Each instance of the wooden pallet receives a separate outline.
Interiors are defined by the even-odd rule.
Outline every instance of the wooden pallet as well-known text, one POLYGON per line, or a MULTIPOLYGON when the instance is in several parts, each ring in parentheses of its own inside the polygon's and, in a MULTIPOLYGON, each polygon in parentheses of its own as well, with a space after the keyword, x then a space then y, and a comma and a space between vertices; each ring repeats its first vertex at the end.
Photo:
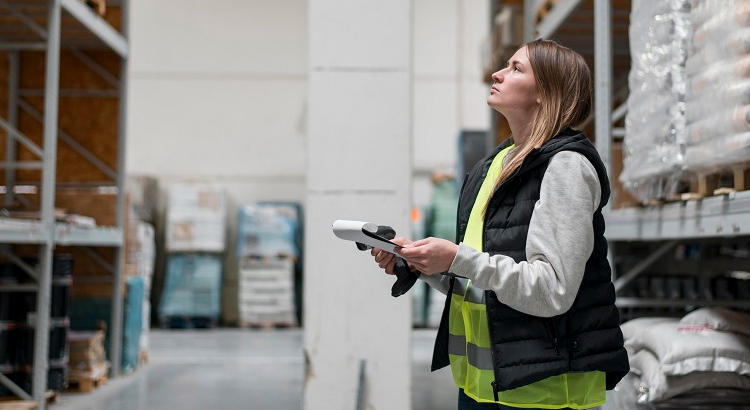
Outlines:
POLYGON ((209 329, 217 327, 218 323, 218 317, 198 316, 159 316, 159 326, 163 329, 193 329, 197 328, 202 329, 209 329))
POLYGON ((239 326, 240 328, 265 330, 293 328, 297 327, 297 324, 293 322, 282 321, 278 322, 267 322, 245 321, 240 321, 239 326))
MULTIPOLYGON (((0 397, 0 410, 22 410, 37 409, 37 402, 30 400, 18 400, 18 398, 14 396, 8 397, 0 397)), ((58 392, 49 390, 45 395, 45 399, 47 404, 55 404, 59 402, 59 396, 58 392)))
POLYGON ((138 365, 139 367, 148 363, 149 359, 149 352, 148 350, 144 348, 139 351, 138 365))
POLYGON ((725 195, 750 189, 750 164, 740 164, 730 167, 728 171, 710 172, 698 173, 690 182, 690 192, 684 193, 679 196, 681 200, 699 199, 704 197, 718 195, 725 195))
POLYGON ((69 386, 70 391, 86 393, 90 392, 104 384, 108 379, 108 364, 105 362, 94 366, 96 369, 89 371, 78 371, 74 369, 70 370, 68 378, 69 386))

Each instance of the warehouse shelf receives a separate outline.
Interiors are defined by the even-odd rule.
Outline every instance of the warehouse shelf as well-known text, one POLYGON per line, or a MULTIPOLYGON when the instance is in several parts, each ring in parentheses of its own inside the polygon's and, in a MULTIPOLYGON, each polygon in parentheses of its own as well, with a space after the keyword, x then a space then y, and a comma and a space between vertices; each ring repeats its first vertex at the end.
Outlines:
MULTIPOLYGON (((123 233, 122 229, 114 227, 100 227, 92 228, 75 226, 62 223, 57 223, 56 227, 54 243, 57 245, 72 246, 100 246, 113 247, 123 245, 123 233)), ((42 224, 38 221, 14 221, 11 226, 0 219, 0 243, 11 244, 45 244, 46 238, 42 224)))
MULTIPOLYGON (((750 191, 741 191, 722 195, 642 207, 612 209, 615 199, 603 210, 607 225, 605 235, 610 243, 610 259, 618 295, 616 303, 619 308, 636 308, 681 309, 705 306, 720 306, 750 310, 750 300, 662 299, 621 296, 639 275, 646 275, 652 265, 676 251, 676 246, 689 240, 707 244, 750 237, 750 191), (614 260, 638 262, 633 266, 624 266, 626 272, 616 272, 614 260), (618 254, 621 245, 624 249, 637 249, 638 255, 618 254), (649 248, 650 254, 639 254, 649 248)), ((627 111, 628 79, 630 64, 629 30, 631 2, 627 0, 524 0, 524 42, 539 37, 555 40, 579 52, 593 69, 595 107, 593 116, 596 145, 613 185, 619 176, 613 173, 613 143, 624 136, 622 121, 627 111)), ((726 271, 730 265, 720 263, 720 256, 700 254, 701 261, 689 260, 696 268, 683 270, 693 276, 710 277, 712 272, 726 271)), ((732 266, 742 265, 742 259, 734 258, 732 266)))
POLYGON ((126 39, 103 19, 93 11, 80 0, 60 0, 62 6, 82 24, 85 26, 104 43, 123 58, 128 58, 128 43, 126 39))
POLYGON ((710 307, 718 306, 745 309, 750 309, 750 301, 744 300, 694 300, 678 299, 674 300, 664 299, 652 299, 628 297, 618 297, 616 300, 616 306, 622 308, 652 307, 667 308, 681 308, 693 306, 710 307))
POLYGON ((608 212, 605 216, 607 223, 606 238, 611 241, 655 241, 681 239, 733 237, 750 235, 750 190, 723 195, 640 208, 623 208, 608 212))
MULTIPOLYGON (((11 247, 1 247, 2 253, 34 279, 32 284, 6 284, 6 288, 37 292, 36 313, 29 324, 44 329, 57 322, 50 317, 51 289, 56 279, 52 277, 53 248, 57 245, 110 247, 115 249, 114 263, 107 270, 112 271, 113 291, 110 336, 110 347, 113 378, 119 375, 122 334, 122 284, 125 208, 124 186, 125 174, 125 124, 127 101, 126 73, 128 65, 128 0, 113 1, 120 9, 103 17, 95 13, 82 0, 0 0, 0 17, 4 25, 0 38, 0 52, 8 53, 8 111, 0 123, 7 136, 5 160, 0 165, 5 171, 5 205, 12 204, 16 193, 16 170, 34 167, 42 169, 39 196, 39 220, 19 220, 0 217, 0 244, 38 244, 40 249, 37 268, 33 269, 11 253, 11 247), (117 150, 114 168, 108 165, 58 126, 59 99, 72 91, 60 88, 60 61, 62 48, 104 80, 112 88, 81 94, 88 98, 118 98, 117 150), (114 227, 87 227, 55 222, 54 212, 56 196, 57 178, 58 139, 110 179, 109 183, 117 189, 114 227), (36 79, 43 89, 19 89, 21 51, 45 51, 43 79, 36 79), (43 126, 42 144, 37 144, 18 130, 19 109, 43 126), (121 75, 119 79, 86 54, 87 50, 110 53, 118 61, 121 75), (17 143, 24 145, 35 157, 33 161, 18 162, 17 143), (23 98, 43 97, 43 105, 37 108, 23 98)), ((47 369, 51 363, 48 359, 48 332, 36 332, 34 338, 32 391, 30 396, 0 372, 0 382, 23 399, 35 401, 40 409, 46 408, 47 369)))

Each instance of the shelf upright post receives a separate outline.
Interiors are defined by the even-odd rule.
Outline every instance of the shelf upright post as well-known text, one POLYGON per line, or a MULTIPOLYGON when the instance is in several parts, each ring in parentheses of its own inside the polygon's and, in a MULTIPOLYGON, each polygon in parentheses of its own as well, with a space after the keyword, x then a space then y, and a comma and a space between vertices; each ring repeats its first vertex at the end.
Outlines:
MULTIPOLYGON (((13 50, 8 53, 9 57, 8 92, 8 106, 7 108, 8 122, 11 127, 18 129, 18 107, 19 85, 19 71, 20 55, 18 50, 13 50)), ((9 132, 6 139, 6 162, 8 166, 5 171, 5 186, 6 188, 4 206, 9 209, 13 206, 14 199, 13 187, 15 184, 16 170, 14 166, 16 159, 17 141, 9 132)))
MULTIPOLYGON (((612 124, 611 120, 612 102, 612 48, 611 25, 611 0, 594 1, 595 15, 595 34, 594 38, 595 46, 595 124, 596 145, 599 154, 607 169, 607 174, 611 176, 611 154, 612 124)), ((606 207, 611 208, 612 200, 606 207)))
POLYGON ((526 43, 534 40, 535 34, 535 25, 534 18, 538 1, 536 0, 524 0, 523 19, 524 19, 523 32, 523 42, 526 43))
MULTIPOLYGON (((125 163, 127 96, 128 56, 122 56, 121 62, 119 89, 117 161, 116 175, 117 195, 116 223, 122 237, 121 244, 116 247, 115 254, 115 262, 113 276, 113 287, 110 349, 112 358, 112 374, 114 378, 119 375, 121 366, 121 352, 123 309, 123 286, 122 275, 125 256, 124 250, 125 244, 124 236, 127 229, 125 225, 125 163)), ((121 0, 121 33, 127 40, 129 37, 129 0, 121 0)))
MULTIPOLYGON (((611 0, 599 0, 594 2, 594 34, 595 56, 595 124, 596 146, 600 156, 606 168, 607 174, 610 178, 617 177, 612 175, 612 149, 611 145, 612 137, 612 70, 613 66, 611 16, 611 0)), ((616 267, 614 259, 614 252, 610 243, 608 247, 608 258, 612 273, 612 279, 616 279, 616 267)), ((611 210, 614 199, 613 194, 603 211, 607 212, 611 210)))
POLYGON ((43 129, 44 139, 41 203, 43 241, 39 251, 39 276, 34 347, 32 392, 39 409, 46 409, 45 394, 47 386, 48 358, 48 344, 51 290, 52 263, 55 235, 54 204, 55 196, 57 141, 59 70, 61 23, 61 11, 60 0, 48 0, 48 29, 45 70, 44 125, 43 129))

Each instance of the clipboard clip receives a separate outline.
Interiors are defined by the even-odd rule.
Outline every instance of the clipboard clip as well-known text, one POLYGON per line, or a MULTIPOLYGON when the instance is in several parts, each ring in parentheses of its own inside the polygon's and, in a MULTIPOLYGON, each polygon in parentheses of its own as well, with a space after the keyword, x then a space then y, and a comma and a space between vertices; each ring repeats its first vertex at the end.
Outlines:
MULTIPOLYGON (((410 269, 403 258, 397 257, 394 272, 397 278, 391 289, 391 294, 394 298, 402 295, 409 291, 417 281, 419 275, 410 269)), ((395 230, 391 226, 379 225, 374 235, 380 236, 386 239, 391 240, 395 238, 396 234, 395 230)), ((357 242, 355 242, 358 249, 364 251, 371 249, 371 246, 357 242)))

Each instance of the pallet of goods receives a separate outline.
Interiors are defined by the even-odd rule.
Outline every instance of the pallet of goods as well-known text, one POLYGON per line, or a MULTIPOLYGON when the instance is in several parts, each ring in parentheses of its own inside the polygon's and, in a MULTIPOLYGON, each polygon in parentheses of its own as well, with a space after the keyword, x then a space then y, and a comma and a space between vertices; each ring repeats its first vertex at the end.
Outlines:
POLYGON ((220 311, 220 295, 223 265, 221 256, 206 254, 173 254, 168 257, 166 273, 166 279, 159 308, 159 321, 161 327, 178 328, 207 327, 213 327, 217 325, 220 311))
POLYGON ((221 252, 225 251, 226 213, 226 198, 223 190, 212 185, 200 184, 181 183, 170 186, 168 190, 167 223, 165 244, 167 252, 221 252))
POLYGON ((685 64, 690 38, 690 2, 686 0, 659 2, 644 0, 634 0, 632 4, 629 33, 631 64, 629 79, 630 92, 627 103, 628 109, 625 120, 626 135, 623 144, 623 169, 619 178, 625 188, 634 194, 644 204, 654 198, 665 198, 676 193, 680 173, 684 165, 685 111, 687 84, 685 64))
POLYGON ((696 198, 750 189, 750 44, 747 40, 750 36, 750 0, 693 0, 691 9, 692 37, 690 52, 686 62, 688 85, 686 112, 687 126, 685 165, 690 174, 690 191, 696 198))
POLYGON ((296 326, 293 279, 294 271, 294 261, 286 256, 274 259, 261 259, 247 258, 243 259, 239 272, 239 314, 241 327, 291 327, 296 326))
POLYGON ((643 203, 660 203, 664 201, 699 199, 708 196, 728 194, 750 189, 750 42, 750 0, 682 0, 671 2, 654 2, 641 0, 632 2, 630 37, 632 64, 629 80, 630 91, 624 145, 624 168, 619 181, 643 203))
POLYGON ((295 277, 297 276, 300 251, 301 208, 295 204, 268 204, 259 203, 240 207, 238 218, 238 280, 238 293, 239 324, 243 327, 286 327, 297 326, 297 315, 295 277))
POLYGON ((223 189, 209 184, 193 183, 175 183, 168 188, 168 197, 165 248, 168 253, 165 276, 158 312, 160 326, 174 328, 213 327, 217 325, 220 317, 221 293, 223 274, 223 253, 226 248, 226 196, 223 189))
POLYGON ((106 360, 106 355, 104 346, 105 332, 102 330, 90 332, 71 332, 68 337, 70 349, 69 368, 69 384, 81 392, 90 392, 95 388, 106 382, 109 366, 106 360))

